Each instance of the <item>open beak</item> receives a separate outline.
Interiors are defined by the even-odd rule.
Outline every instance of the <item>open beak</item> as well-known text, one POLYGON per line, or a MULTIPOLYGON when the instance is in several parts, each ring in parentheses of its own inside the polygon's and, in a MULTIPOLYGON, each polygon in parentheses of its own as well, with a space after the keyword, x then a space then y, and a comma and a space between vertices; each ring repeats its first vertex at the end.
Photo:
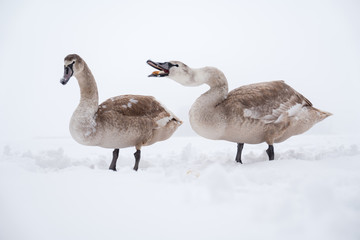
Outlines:
POLYGON ((150 60, 147 60, 147 64, 148 64, 156 69, 160 70, 158 71, 151 72, 153 73, 147 76, 150 77, 164 77, 169 75, 169 71, 171 67, 176 66, 168 62, 161 63, 157 62, 154 62, 150 60))
POLYGON ((72 76, 73 74, 73 63, 71 64, 67 65, 69 66, 64 66, 64 73, 63 78, 60 79, 60 83, 64 85, 67 84, 67 83, 72 76))

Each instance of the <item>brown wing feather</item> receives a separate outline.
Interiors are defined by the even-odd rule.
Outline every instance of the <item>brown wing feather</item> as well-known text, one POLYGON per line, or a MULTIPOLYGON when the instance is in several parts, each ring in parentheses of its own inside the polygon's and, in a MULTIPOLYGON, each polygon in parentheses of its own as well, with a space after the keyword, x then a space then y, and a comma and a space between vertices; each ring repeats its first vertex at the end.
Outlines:
POLYGON ((273 120, 277 118, 281 113, 281 111, 286 110, 298 103, 304 105, 312 106, 312 103, 307 99, 288 85, 283 81, 271 81, 273 82, 268 82, 252 84, 240 87, 229 92, 227 99, 222 103, 227 107, 233 107, 241 109, 252 109, 252 117, 257 119, 261 119, 266 116, 273 116, 273 120), (273 111, 280 108, 279 112, 273 111))
POLYGON ((102 114, 108 111, 114 111, 121 115, 128 116, 135 116, 133 117, 141 116, 145 116, 150 118, 155 119, 159 117, 165 117, 170 115, 164 108, 155 98, 151 96, 131 95, 124 95, 111 98, 99 105, 98 114, 102 114))

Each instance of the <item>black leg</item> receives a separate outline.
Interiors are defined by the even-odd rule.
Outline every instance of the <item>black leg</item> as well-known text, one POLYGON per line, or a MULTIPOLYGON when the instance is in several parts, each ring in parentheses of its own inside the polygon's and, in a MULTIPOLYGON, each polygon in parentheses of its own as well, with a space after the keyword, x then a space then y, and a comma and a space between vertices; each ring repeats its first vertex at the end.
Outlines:
POLYGON ((269 160, 274 160, 274 149, 273 145, 269 145, 268 149, 266 151, 269 157, 269 160))
POLYGON ((244 145, 244 143, 238 143, 237 147, 237 151, 236 160, 235 158, 236 162, 238 162, 242 164, 241 156, 243 147, 244 145))
POLYGON ((116 165, 119 153, 119 149, 114 149, 113 154, 113 158, 109 168, 111 170, 116 171, 116 165))
POLYGON ((138 150, 134 153, 135 159, 135 164, 133 169, 136 171, 138 170, 139 163, 140 161, 141 152, 142 151, 138 150))

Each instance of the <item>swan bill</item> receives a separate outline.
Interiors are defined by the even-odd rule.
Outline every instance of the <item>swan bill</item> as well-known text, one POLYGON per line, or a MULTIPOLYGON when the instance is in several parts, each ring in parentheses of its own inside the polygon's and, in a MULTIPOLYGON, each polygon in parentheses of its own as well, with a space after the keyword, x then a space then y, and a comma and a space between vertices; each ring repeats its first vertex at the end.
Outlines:
POLYGON ((148 60, 147 63, 148 64, 154 68, 160 70, 158 71, 151 72, 153 73, 147 76, 150 77, 164 77, 169 75, 169 71, 171 67, 177 66, 179 65, 175 65, 169 62, 160 63, 158 62, 154 62, 150 60, 148 60))
POLYGON ((69 81, 73 74, 73 67, 74 61, 73 63, 68 65, 69 66, 64 66, 64 73, 63 78, 60 79, 60 83, 64 85, 69 81))
POLYGON ((150 75, 148 76, 151 77, 161 77, 169 75, 164 71, 155 71, 150 75))

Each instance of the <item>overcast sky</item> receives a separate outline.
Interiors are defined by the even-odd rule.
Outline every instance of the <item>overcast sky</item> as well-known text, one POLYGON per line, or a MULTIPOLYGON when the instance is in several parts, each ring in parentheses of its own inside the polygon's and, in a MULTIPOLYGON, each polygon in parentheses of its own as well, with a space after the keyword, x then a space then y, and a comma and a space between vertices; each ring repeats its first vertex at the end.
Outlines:
POLYGON ((360 113, 360 4, 358 0, 321 1, 317 0, 287 1, 268 1, 264 0, 246 1, 235 0, 173 1, 106 1, 33 1, 1 0, 0 8, 0 140, 24 137, 49 137, 70 136, 68 126, 70 118, 79 101, 79 89, 75 77, 65 86, 58 83, 63 74, 63 58, 70 53, 77 53, 87 62, 95 77, 99 90, 100 102, 117 95, 130 94, 153 95, 186 122, 177 132, 183 134, 192 134, 188 121, 187 112, 198 96, 207 90, 206 86, 191 88, 184 87, 167 78, 147 78, 153 69, 146 64, 147 59, 158 61, 180 60, 192 67, 215 66, 224 72, 228 80, 230 90, 245 84, 274 80, 284 80, 312 101, 315 107, 335 114, 312 128, 314 133, 359 133, 360 113))

